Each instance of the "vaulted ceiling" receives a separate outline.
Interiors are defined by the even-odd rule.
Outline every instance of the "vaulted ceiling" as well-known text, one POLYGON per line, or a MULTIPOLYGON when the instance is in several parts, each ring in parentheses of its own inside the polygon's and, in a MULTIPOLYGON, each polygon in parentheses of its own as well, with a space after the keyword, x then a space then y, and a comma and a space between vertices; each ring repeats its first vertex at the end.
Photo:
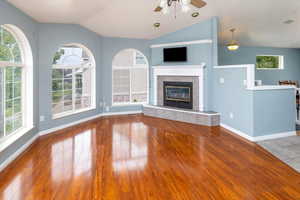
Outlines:
POLYGON ((48 23, 68 23, 79 24, 103 36, 137 38, 151 39, 177 30, 209 18, 213 16, 218 16, 220 20, 220 32, 219 37, 222 44, 231 39, 229 29, 233 27, 237 29, 236 34, 237 38, 243 46, 249 46, 288 47, 296 48, 300 48, 300 0, 206 0, 207 6, 198 10, 200 14, 198 18, 192 18, 191 13, 185 14, 179 13, 176 20, 172 14, 166 15, 154 13, 153 10, 158 4, 160 0, 25 0, 6 0, 29 15, 39 22, 48 23), (156 22, 161 22, 161 27, 157 29, 152 26, 156 22), (283 22, 290 19, 295 21, 289 25, 283 22))

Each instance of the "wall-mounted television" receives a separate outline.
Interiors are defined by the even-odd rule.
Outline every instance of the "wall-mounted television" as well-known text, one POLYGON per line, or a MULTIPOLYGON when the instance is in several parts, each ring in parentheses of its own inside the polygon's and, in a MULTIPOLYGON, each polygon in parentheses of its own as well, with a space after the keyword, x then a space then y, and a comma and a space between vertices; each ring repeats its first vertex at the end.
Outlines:
POLYGON ((164 48, 164 62, 186 62, 187 60, 187 47, 179 47, 175 48, 164 48))

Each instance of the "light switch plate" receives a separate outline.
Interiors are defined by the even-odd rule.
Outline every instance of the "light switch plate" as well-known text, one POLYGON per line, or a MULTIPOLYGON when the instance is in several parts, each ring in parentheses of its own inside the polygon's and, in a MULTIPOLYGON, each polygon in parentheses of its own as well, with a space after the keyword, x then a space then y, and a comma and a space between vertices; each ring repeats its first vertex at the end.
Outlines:
POLYGON ((225 83, 225 79, 224 78, 220 78, 219 80, 220 84, 224 84, 225 83))
POLYGON ((45 120, 45 116, 40 116, 40 122, 46 121, 45 120))

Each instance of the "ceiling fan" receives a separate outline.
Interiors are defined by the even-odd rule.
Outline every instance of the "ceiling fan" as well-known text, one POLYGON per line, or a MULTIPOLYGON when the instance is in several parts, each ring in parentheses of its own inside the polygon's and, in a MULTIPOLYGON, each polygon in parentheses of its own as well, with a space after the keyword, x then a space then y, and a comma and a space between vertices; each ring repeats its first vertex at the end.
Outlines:
MULTIPOLYGON (((153 10, 156 12, 162 12, 165 14, 167 14, 168 13, 170 8, 174 5, 175 11, 176 12, 177 7, 181 7, 181 10, 184 12, 186 12, 190 10, 192 8, 189 6, 193 6, 197 8, 201 8, 205 6, 207 3, 202 0, 160 0, 160 4, 153 10)), ((176 13, 175 16, 176 18, 176 13)))

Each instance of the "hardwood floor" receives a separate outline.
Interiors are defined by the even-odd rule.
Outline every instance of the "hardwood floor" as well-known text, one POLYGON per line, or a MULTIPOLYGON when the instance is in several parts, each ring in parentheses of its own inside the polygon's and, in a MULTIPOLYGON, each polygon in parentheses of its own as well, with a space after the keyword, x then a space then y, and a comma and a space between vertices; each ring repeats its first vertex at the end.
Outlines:
POLYGON ((219 127, 211 128, 137 115, 131 116, 120 116, 96 120, 42 137, 5 170, 0 175, 0 199, 7 200, 104 200, 158 200, 259 200, 300 200, 300 174, 295 171, 255 144, 241 140, 219 127))

